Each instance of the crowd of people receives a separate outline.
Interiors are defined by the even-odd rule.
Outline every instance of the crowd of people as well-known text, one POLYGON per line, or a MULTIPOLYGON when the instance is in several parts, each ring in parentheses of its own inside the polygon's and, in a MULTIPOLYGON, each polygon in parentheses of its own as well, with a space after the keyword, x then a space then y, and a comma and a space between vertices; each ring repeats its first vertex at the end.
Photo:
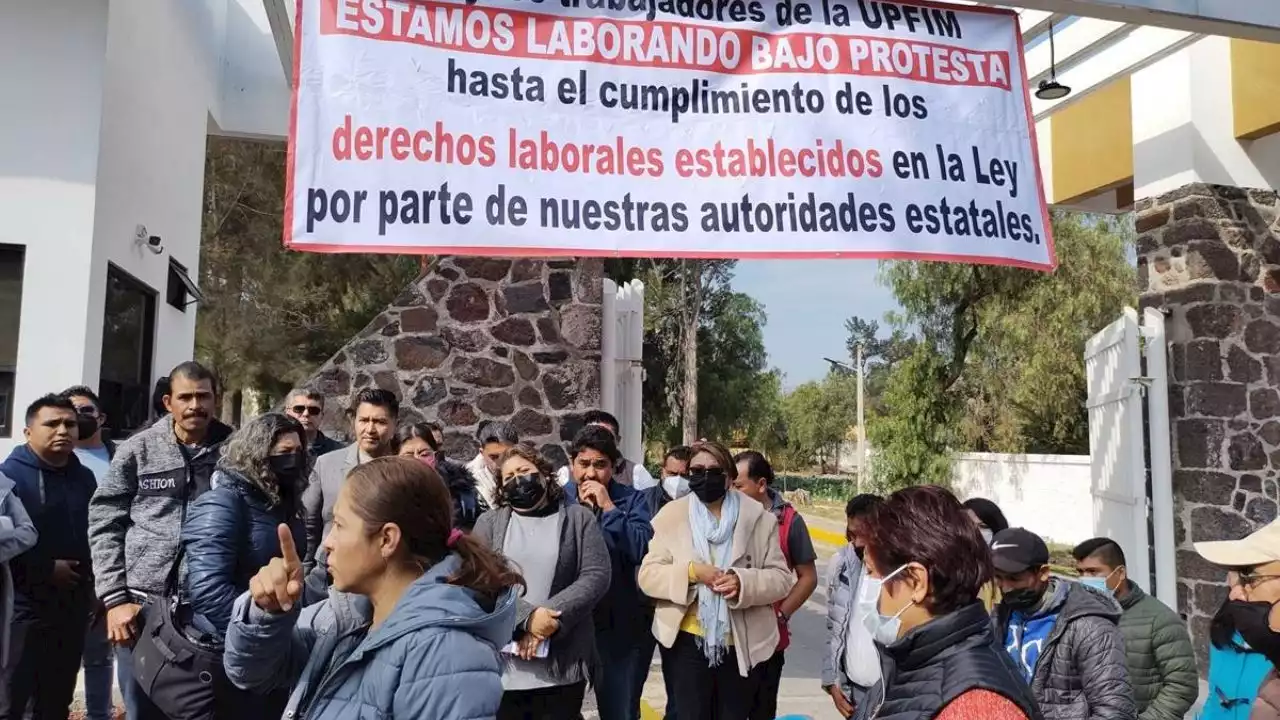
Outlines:
MULTIPOLYGON (((793 617, 819 586, 818 556, 804 519, 777 490, 767 457, 705 441, 665 452, 658 479, 619 450, 619 421, 603 410, 586 413, 559 469, 502 420, 479 424, 474 458, 448 458, 442 428, 432 422, 401 425, 397 396, 382 389, 359 390, 350 411, 352 444, 346 445, 320 432, 325 396, 305 389, 235 430, 214 418, 218 390, 212 372, 190 361, 175 368, 157 392, 156 421, 117 445, 103 435, 107 419, 93 390, 81 386, 37 399, 26 411, 25 441, 0 466, 0 718, 66 719, 82 667, 89 720, 112 718, 112 665, 129 720, 233 718, 473 718, 577 720, 591 691, 601 720, 637 720, 655 648, 661 660, 669 719, 754 720, 775 719, 793 617)), ((1184 619, 1130 579, 1122 547, 1106 537, 1075 546, 1073 577, 1053 565, 1045 539, 1009 523, 996 504, 978 497, 961 502, 944 487, 920 486, 848 501, 845 545, 827 563, 827 642, 821 685, 842 717, 860 720, 1181 720, 1200 695, 1195 654, 1184 619)), ((1204 560, 1222 567, 1231 591, 1214 621, 1203 720, 1280 720, 1280 521, 1240 540, 1196 545, 1204 560)))

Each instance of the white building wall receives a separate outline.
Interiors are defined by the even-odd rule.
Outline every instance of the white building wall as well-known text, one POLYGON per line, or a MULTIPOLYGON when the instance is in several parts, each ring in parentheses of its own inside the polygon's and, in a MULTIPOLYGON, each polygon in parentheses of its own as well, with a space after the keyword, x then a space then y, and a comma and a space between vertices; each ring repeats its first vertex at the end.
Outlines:
MULTIPOLYGON (((104 0, 42 0, 38 2, 9 2, 0 7, 0 97, 5 98, 0 116, 0 243, 26 246, 13 408, 14 429, 21 428, 21 413, 36 396, 83 380, 86 327, 91 317, 102 321, 100 301, 95 313, 92 306, 93 244, 108 25, 108 3, 104 0)), ((0 458, 7 455, 9 445, 0 438, 0 458)))
MULTIPOLYGON (((97 386, 103 341, 103 319, 108 264, 114 264, 157 292, 152 380, 193 355, 195 306, 182 313, 164 302, 169 256, 179 260, 194 276, 198 269, 204 163, 211 94, 219 91, 221 40, 215 29, 222 0, 193 3, 164 0, 44 0, 0 5, 0 68, 0 96, 6 99, 0 122, 0 243, 26 246, 13 420, 20 429, 22 410, 39 395, 80 383, 97 386), (157 256, 134 242, 134 229, 139 223, 163 238, 165 252, 157 256)), ((0 458, 22 439, 19 430, 12 439, 0 438, 0 458)))
POLYGON ((972 453, 956 455, 951 486, 961 500, 977 497, 989 499, 1000 507, 1012 527, 1024 527, 1053 542, 1073 545, 1094 536, 1092 510, 1090 457, 1074 455, 1020 455, 972 453))
POLYGON ((210 60, 200 52, 197 4, 157 0, 132 0, 112 3, 107 58, 108 69, 103 115, 94 252, 95 267, 92 304, 96 310, 88 332, 83 372, 86 383, 96 385, 100 367, 107 263, 112 263, 159 293, 157 305, 153 379, 165 374, 175 365, 193 357, 196 305, 182 312, 163 301, 170 257, 185 266, 194 279, 198 276, 204 169, 209 120, 210 60), (134 241, 134 231, 139 223, 163 239, 164 253, 157 256, 134 241))

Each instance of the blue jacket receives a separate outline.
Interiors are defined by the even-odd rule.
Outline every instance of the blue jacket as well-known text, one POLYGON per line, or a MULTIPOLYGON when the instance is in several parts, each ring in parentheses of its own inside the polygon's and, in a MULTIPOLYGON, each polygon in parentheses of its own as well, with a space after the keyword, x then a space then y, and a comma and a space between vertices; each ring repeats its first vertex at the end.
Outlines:
POLYGON ((649 506, 643 492, 617 482, 609 482, 607 490, 616 508, 598 515, 598 520, 611 560, 611 582, 608 592, 593 611, 598 632, 623 636, 617 639, 629 644, 638 636, 651 632, 649 619, 645 612, 652 604, 638 588, 637 579, 638 568, 648 550, 649 541, 653 534, 649 506))
POLYGON ((49 581, 56 559, 77 561, 85 601, 93 596, 92 566, 89 546, 88 519, 89 504, 96 488, 96 479, 92 471, 82 465, 73 453, 66 465, 58 469, 45 463, 25 444, 15 448, 0 468, 0 472, 15 482, 14 492, 21 501, 36 529, 38 539, 34 547, 11 562, 19 614, 26 607, 34 608, 42 605, 55 594, 60 594, 49 581))
POLYGON ((366 598, 333 590, 327 600, 300 610, 275 615, 259 610, 247 593, 237 598, 226 638, 224 666, 231 681, 240 688, 261 693, 284 687, 293 688, 284 717, 305 717, 309 720, 345 720, 356 718, 453 720, 495 718, 502 695, 500 647, 511 640, 515 626, 516 593, 509 588, 497 601, 492 611, 481 608, 472 592, 444 581, 460 567, 460 557, 452 554, 429 570, 405 592, 388 618, 376 629, 367 630, 373 611, 366 598))
POLYGON ((213 487, 190 504, 182 534, 182 546, 185 551, 186 565, 185 591, 193 610, 219 635, 225 634, 234 600, 248 588, 250 579, 273 558, 280 555, 277 526, 283 522, 291 525, 297 547, 305 547, 305 529, 301 520, 298 501, 286 494, 274 506, 265 491, 238 474, 219 468, 210 480, 213 487))
POLYGON ((1208 695, 1205 699, 1197 720, 1247 720, 1254 700, 1264 678, 1272 668, 1272 664, 1261 654, 1243 649, 1248 647, 1241 635, 1237 632, 1232 641, 1236 644, 1222 649, 1211 643, 1209 648, 1208 695))
POLYGON ((667 493, 661 482, 659 484, 638 492, 642 497, 651 518, 656 516, 659 511, 667 504, 673 500, 667 493))

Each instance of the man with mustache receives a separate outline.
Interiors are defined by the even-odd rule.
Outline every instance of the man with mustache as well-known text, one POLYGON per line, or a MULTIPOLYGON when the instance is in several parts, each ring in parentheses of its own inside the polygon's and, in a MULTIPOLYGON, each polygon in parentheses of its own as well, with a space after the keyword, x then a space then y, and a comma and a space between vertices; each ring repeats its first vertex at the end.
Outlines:
POLYGON ((97 594, 107 608, 107 634, 117 648, 118 673, 129 719, 147 720, 163 717, 132 678, 132 645, 143 622, 139 614, 148 598, 162 593, 178 552, 180 532, 186 506, 210 487, 210 480, 223 443, 232 429, 213 418, 217 386, 212 372, 195 362, 185 362, 172 369, 168 394, 162 398, 168 415, 120 444, 104 480, 98 486, 89 510, 90 533, 97 594))

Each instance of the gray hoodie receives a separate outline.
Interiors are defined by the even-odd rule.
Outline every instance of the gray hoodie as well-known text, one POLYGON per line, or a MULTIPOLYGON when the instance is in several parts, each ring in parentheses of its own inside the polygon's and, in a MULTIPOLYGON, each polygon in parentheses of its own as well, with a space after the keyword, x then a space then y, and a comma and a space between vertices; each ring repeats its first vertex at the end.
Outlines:
POLYGON ((98 485, 89 508, 90 539, 97 594, 109 609, 130 602, 144 602, 148 596, 162 592, 178 551, 184 506, 210 487, 210 479, 220 454, 221 445, 232 429, 216 420, 211 421, 205 443, 197 447, 181 448, 174 434, 172 416, 165 416, 149 427, 120 444, 106 475, 98 485))
POLYGON ((4 667, 9 654, 10 632, 14 610, 14 589, 8 561, 34 547, 37 541, 37 533, 33 523, 14 490, 14 481, 0 473, 0 667, 4 667))
MULTIPOLYGON (((1056 616, 1053 626, 1042 642, 1033 672, 1031 689, 1045 720, 1136 720, 1138 715, 1132 687, 1129 678, 1122 633, 1118 625, 1122 610, 1114 598, 1075 582, 1053 577, 1039 606, 1028 614, 1031 620, 1056 616)), ((998 637, 1006 646, 1013 645, 1009 631, 1013 611, 1002 603, 994 611, 998 637)))

